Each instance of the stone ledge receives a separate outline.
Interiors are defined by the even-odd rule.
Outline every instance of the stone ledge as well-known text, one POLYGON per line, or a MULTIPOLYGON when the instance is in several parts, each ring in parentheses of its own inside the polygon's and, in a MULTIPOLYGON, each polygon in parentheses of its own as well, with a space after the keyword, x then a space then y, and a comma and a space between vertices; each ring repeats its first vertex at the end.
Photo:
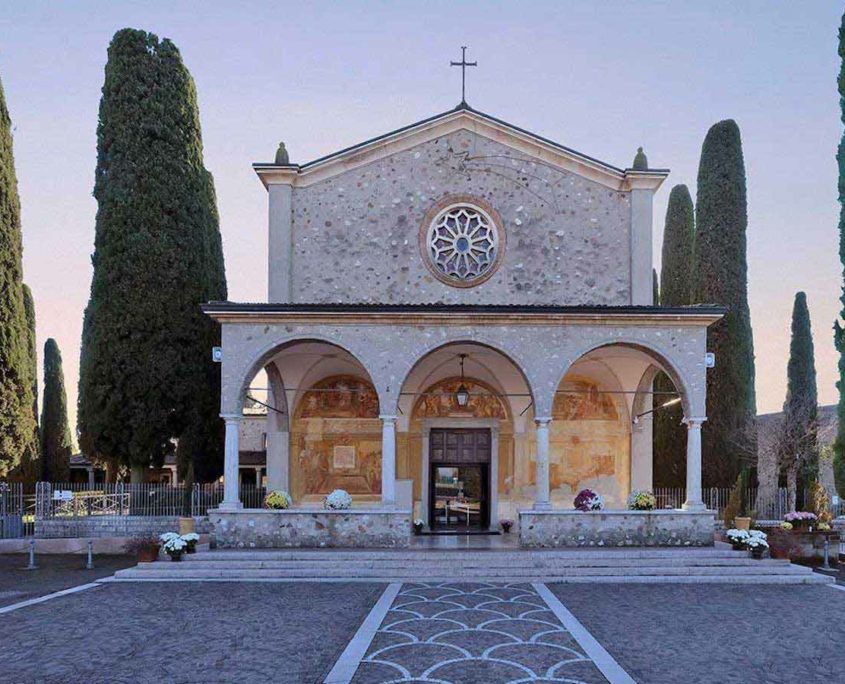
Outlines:
POLYGON ((212 539, 218 548, 280 548, 303 547, 370 548, 404 548, 409 546, 411 533, 411 510, 401 511, 390 509, 362 509, 328 510, 314 508, 273 510, 265 509, 243 509, 236 511, 209 510, 209 519, 213 528, 212 539))
POLYGON ((665 510, 653 511, 627 511, 623 510, 583 512, 572 510, 525 510, 519 512, 520 527, 519 532, 521 546, 537 548, 576 547, 693 546, 714 546, 715 511, 697 511, 665 510))

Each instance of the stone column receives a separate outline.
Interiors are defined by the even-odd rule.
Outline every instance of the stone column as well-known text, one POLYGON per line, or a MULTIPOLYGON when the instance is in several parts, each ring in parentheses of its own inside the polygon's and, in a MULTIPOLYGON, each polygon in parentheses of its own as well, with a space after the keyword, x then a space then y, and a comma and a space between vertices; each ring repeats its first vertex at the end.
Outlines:
POLYGON ((239 428, 242 416, 236 415, 223 415, 225 423, 224 464, 224 499, 219 505, 220 510, 229 511, 242 509, 243 506, 239 498, 239 428))
POLYGON ((256 489, 261 488, 262 474, 262 466, 255 466, 255 485, 256 489))
POLYGON ((268 490, 280 490, 289 492, 289 431, 273 431, 266 434, 266 452, 267 484, 268 490))
POLYGON ((392 508, 395 504, 395 476, 396 454, 396 423, 397 417, 392 415, 379 415, 383 423, 382 446, 382 506, 392 508))
POLYGON ((95 475, 93 466, 89 466, 86 468, 87 472, 88 486, 93 488, 95 483, 95 475))
POLYGON ((681 508, 690 511, 704 511, 706 507, 702 500, 701 475, 702 470, 701 459, 701 430, 702 424, 707 418, 685 418, 688 430, 686 467, 687 471, 686 482, 686 500, 681 508))
POLYGON ((536 491, 534 508, 539 510, 551 508, 550 499, 549 454, 549 424, 553 418, 549 417, 535 417, 537 449, 536 458, 536 472, 535 483, 536 491))

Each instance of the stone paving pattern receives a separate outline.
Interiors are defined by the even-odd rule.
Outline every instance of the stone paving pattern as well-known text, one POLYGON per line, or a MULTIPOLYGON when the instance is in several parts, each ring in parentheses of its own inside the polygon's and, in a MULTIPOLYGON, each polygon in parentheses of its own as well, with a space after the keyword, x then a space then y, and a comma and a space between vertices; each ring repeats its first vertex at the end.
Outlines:
POLYGON ((129 583, 105 585, 0 616, 0 682, 51 684, 200 684, 274 682, 289 684, 310 684, 322 681, 386 586, 374 583, 129 583))
POLYGON ((94 570, 85 569, 87 554, 36 554, 37 570, 24 570, 28 563, 28 554, 0 554, 0 607, 91 582, 112 575, 117 570, 133 566, 138 562, 134 556, 112 555, 94 555, 94 570))
POLYGON ((380 684, 384 682, 428 682, 440 684, 499 684, 523 682, 569 682, 573 684, 592 684, 607 681, 529 583, 405 583, 383 621, 353 680, 353 684, 380 684))
POLYGON ((845 623, 841 618, 845 610, 845 592, 823 586, 781 586, 657 585, 549 584, 550 588, 561 601, 637 682, 651 684, 677 684, 682 681, 703 684, 810 684, 845 681, 845 623))

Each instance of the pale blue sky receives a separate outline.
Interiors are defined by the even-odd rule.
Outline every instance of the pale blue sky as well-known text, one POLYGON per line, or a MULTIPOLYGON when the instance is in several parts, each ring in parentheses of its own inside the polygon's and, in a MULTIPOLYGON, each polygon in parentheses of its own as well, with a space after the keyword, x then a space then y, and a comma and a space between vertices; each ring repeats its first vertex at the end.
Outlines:
POLYGON ((23 211, 25 277, 36 297, 39 346, 50 336, 56 337, 64 355, 69 397, 74 413, 82 313, 87 300, 96 205, 92 197, 97 111, 108 42, 115 31, 128 25, 174 39, 197 83, 207 164, 216 181, 231 300, 261 301, 266 295, 266 196, 249 163, 271 160, 278 141, 285 140, 293 161, 306 161, 455 106, 460 98, 460 71, 447 67, 464 43, 481 66, 469 72, 468 100, 474 107, 616 165, 628 166, 638 145, 644 145, 652 166, 669 167, 673 172, 655 200, 655 251, 658 256, 667 197, 672 184, 687 183, 694 194, 700 146, 709 125, 723 118, 736 118, 742 130, 749 188, 749 281, 757 363, 759 410, 779 410, 784 396, 790 310, 795 290, 807 290, 815 333, 821 402, 835 402, 836 357, 831 339, 840 281, 837 247, 836 147, 841 133, 836 85, 838 27, 843 4, 829 1, 678 2, 212 2, 7 2, 0 17, 0 70, 15 127, 15 150, 23 211))

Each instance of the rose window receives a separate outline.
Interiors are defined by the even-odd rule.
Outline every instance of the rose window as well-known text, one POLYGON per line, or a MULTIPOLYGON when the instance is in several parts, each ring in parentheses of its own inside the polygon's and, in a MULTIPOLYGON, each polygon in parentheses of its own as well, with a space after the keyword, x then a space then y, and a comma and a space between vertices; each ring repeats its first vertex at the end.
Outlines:
POLYGON ((480 208, 469 204, 460 204, 445 208, 436 215, 428 230, 427 239, 428 256, 435 271, 449 280, 457 281, 461 284, 471 284, 489 274, 496 262, 499 248, 499 233, 496 225, 488 213, 480 208))

